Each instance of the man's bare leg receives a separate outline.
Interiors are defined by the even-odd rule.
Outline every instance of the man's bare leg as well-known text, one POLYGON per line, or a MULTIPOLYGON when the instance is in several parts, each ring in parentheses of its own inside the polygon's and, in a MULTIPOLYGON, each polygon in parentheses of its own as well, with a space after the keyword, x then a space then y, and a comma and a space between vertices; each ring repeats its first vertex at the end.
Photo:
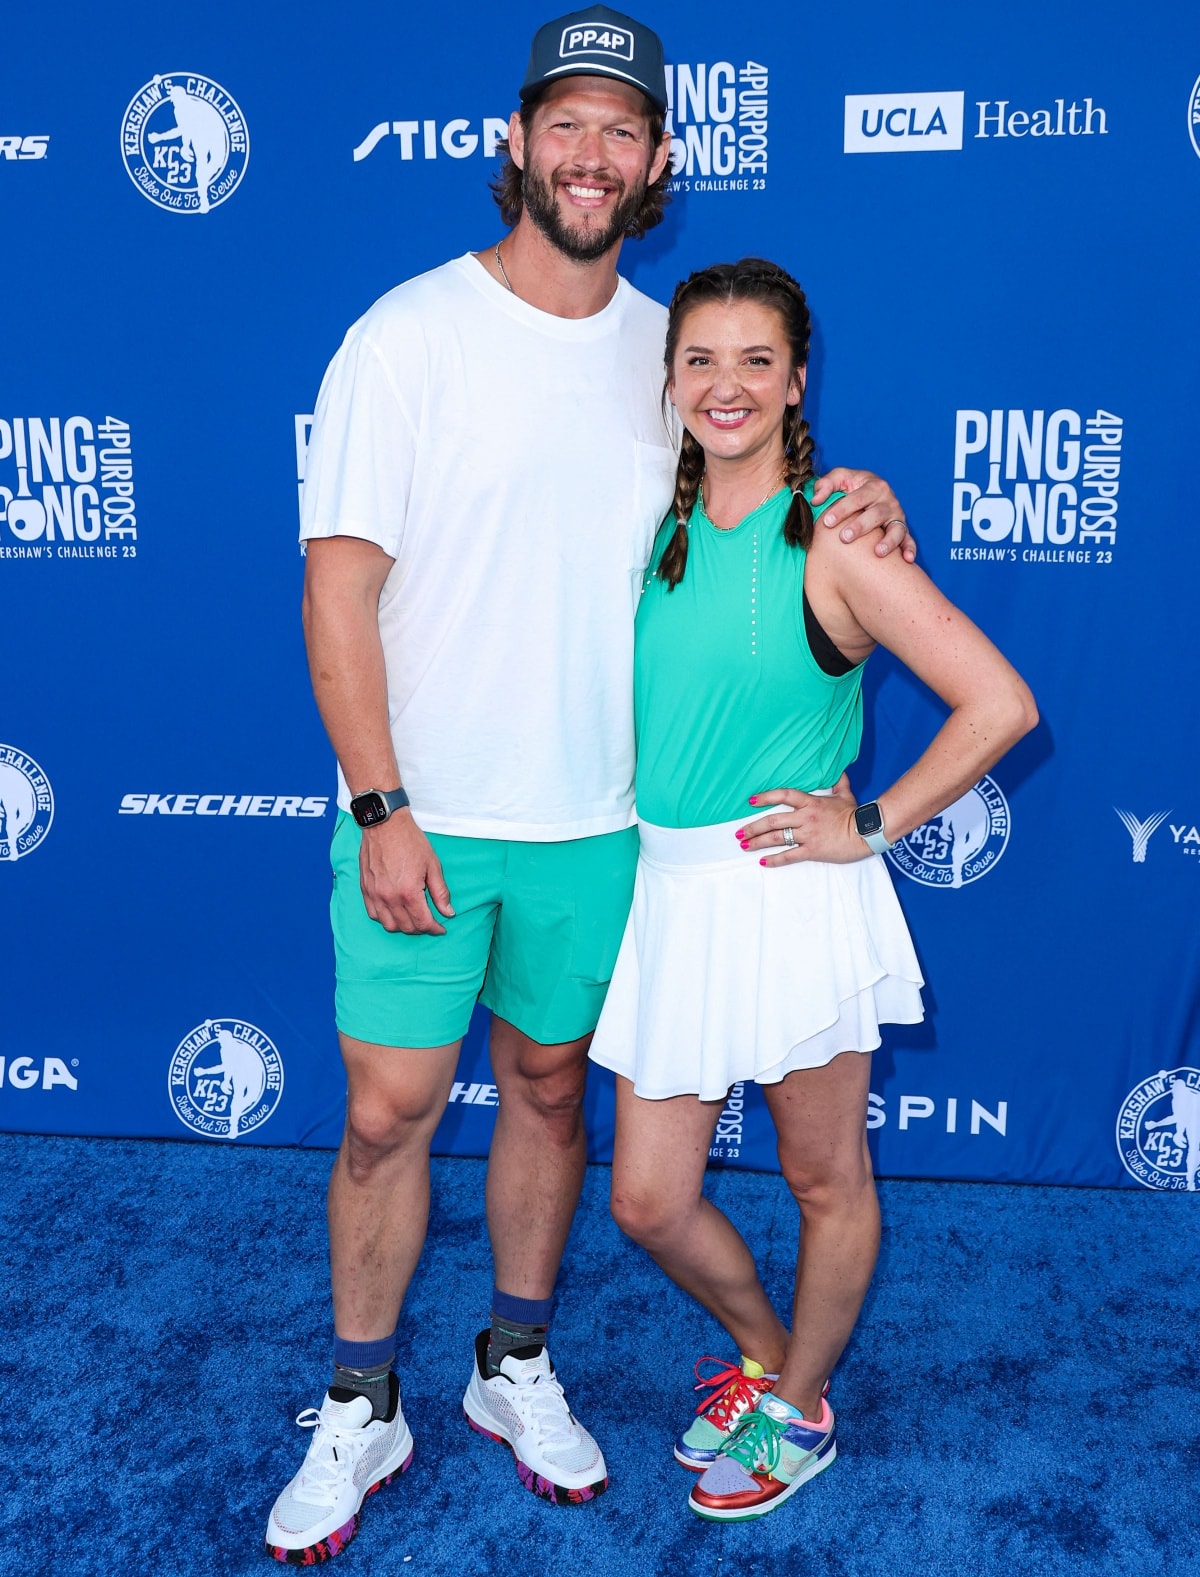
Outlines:
POLYGON ((539 1300, 551 1298, 582 1185, 586 1162, 586 1138, 582 1114, 590 1036, 568 1043, 541 1045, 506 1021, 493 1017, 489 1052, 500 1099, 491 1147, 486 1184, 487 1215, 497 1288, 518 1297, 539 1300))
POLYGON ((336 1333, 346 1341, 375 1341, 391 1334, 426 1237, 429 1200, 429 1148, 434 1130, 446 1106, 456 1070, 460 1042, 429 1049, 408 1049, 371 1045, 342 1034, 340 1040, 348 1077, 347 1122, 329 1184, 328 1219, 336 1333))

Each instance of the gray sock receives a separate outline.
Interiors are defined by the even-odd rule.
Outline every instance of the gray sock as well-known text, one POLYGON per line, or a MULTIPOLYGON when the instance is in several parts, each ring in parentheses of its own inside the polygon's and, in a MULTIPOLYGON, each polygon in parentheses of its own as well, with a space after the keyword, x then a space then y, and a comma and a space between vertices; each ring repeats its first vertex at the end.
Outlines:
POLYGON ((511 1353, 517 1352, 519 1357, 534 1357, 539 1349, 545 1345, 548 1328, 546 1323, 526 1323, 493 1315, 487 1353, 487 1378, 499 1375, 501 1361, 511 1353))
POLYGON ((351 1368, 335 1363, 333 1380, 330 1386, 330 1393, 335 1401, 343 1402, 351 1400, 356 1395, 366 1396, 372 1405, 372 1419, 385 1418, 390 1411, 390 1377, 393 1363, 389 1361, 383 1364, 361 1369, 351 1368))

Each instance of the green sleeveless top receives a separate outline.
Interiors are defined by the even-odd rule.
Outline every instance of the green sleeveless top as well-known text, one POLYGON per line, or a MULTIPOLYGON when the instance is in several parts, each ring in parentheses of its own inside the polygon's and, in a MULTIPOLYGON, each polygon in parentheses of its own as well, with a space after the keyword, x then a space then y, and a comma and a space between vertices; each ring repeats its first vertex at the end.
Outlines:
POLYGON ((637 738, 636 802, 639 818, 664 827, 697 827, 753 814, 749 795, 783 786, 809 792, 831 787, 858 753, 862 734, 861 664, 843 676, 829 676, 816 664, 805 635, 802 596, 806 551, 788 546, 781 531, 792 497, 785 487, 729 531, 715 528, 698 500, 689 522, 689 548, 684 579, 672 590, 657 576, 658 563, 676 527, 670 516, 657 535, 636 620, 634 685, 637 738))

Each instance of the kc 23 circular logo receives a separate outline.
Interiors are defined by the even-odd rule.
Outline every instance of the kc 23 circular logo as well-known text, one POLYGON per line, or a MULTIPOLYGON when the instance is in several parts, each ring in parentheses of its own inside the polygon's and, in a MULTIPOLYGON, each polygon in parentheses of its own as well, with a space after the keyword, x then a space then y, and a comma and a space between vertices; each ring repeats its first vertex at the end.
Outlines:
POLYGON ((127 172, 139 191, 157 206, 176 213, 207 213, 231 196, 243 179, 249 158, 249 139, 245 119, 237 102, 218 84, 201 74, 180 72, 154 76, 131 100, 121 124, 121 149, 127 172))
POLYGON ((1006 798, 992 777, 986 776, 939 815, 896 843, 887 855, 891 862, 913 880, 934 887, 961 888, 987 874, 1001 858, 1009 841, 1010 815, 1006 798))
POLYGON ((48 779, 36 761, 24 752, 12 746, 0 744, 0 862, 17 860, 37 848, 50 828, 54 813, 54 798, 48 779))
POLYGON ((1124 1100, 1117 1118, 1116 1136, 1118 1149, 1127 1172, 1146 1187, 1174 1191, 1196 1191, 1200 1184, 1200 1069, 1185 1066, 1156 1074, 1137 1085, 1124 1100))
POLYGON ((277 1107, 283 1088, 283 1067, 280 1055, 272 1040, 256 1026, 236 1018, 207 1019, 180 1042, 172 1058, 168 1076, 168 1092, 173 1110, 180 1121, 202 1137, 234 1139, 247 1135, 265 1123, 277 1107))

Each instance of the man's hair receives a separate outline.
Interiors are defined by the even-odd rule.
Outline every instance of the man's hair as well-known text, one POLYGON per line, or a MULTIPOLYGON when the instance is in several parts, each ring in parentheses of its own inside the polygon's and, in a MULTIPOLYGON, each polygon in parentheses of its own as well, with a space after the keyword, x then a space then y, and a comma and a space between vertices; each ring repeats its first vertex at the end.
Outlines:
MULTIPOLYGON (((518 222, 524 207, 522 192, 523 172, 512 159, 508 138, 497 140, 496 151, 501 161, 499 171, 491 183, 491 190, 505 224, 511 228, 518 222)), ((642 205, 627 226, 624 235, 630 239, 640 239, 663 219, 665 207, 669 200, 668 187, 672 172, 669 159, 658 179, 648 186, 642 205)), ((664 135, 664 118, 645 98, 644 102, 650 142, 653 150, 659 149, 664 135)), ((541 98, 522 104, 519 114, 522 127, 528 141, 534 116, 541 98)))

